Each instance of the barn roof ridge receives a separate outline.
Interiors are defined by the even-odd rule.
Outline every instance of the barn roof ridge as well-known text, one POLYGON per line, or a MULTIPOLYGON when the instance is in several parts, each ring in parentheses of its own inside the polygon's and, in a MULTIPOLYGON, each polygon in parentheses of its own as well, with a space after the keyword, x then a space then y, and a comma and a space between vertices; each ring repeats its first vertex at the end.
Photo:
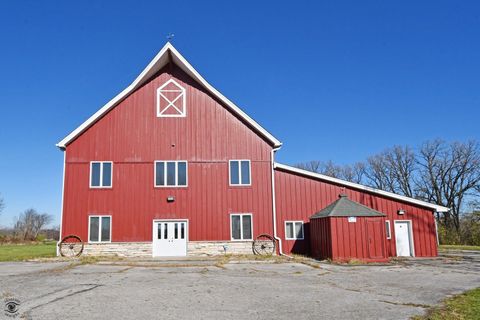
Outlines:
POLYGON ((301 175, 325 181, 363 191, 385 196, 386 197, 432 209, 438 212, 448 212, 450 208, 434 204, 424 201, 378 189, 364 185, 348 181, 309 171, 276 162, 274 164, 274 168, 283 170, 291 173, 295 173, 301 175))
POLYGON ((61 149, 65 149, 69 143, 76 139, 80 135, 89 128, 107 113, 150 79, 153 75, 170 62, 170 58, 179 67, 209 92, 217 98, 242 119, 248 123, 253 129, 271 143, 275 147, 279 147, 283 144, 236 105, 207 82, 180 53, 175 48, 169 41, 164 46, 130 85, 112 99, 62 140, 55 145, 61 149))
POLYGON ((341 194, 339 198, 323 209, 311 216, 310 219, 322 218, 327 217, 348 217, 352 216, 359 217, 379 217, 386 216, 385 214, 370 208, 364 205, 350 199, 344 194, 341 194))

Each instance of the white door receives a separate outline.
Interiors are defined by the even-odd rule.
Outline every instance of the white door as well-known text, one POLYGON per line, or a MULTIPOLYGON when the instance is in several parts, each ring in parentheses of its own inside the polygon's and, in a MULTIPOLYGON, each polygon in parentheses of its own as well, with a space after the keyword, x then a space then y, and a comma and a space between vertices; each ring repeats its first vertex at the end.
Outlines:
POLYGON ((158 256, 172 257, 175 256, 186 256, 187 250, 187 221, 173 220, 171 221, 154 221, 153 226, 153 249, 152 256, 158 256))
POLYGON ((413 256, 412 251, 412 244, 410 230, 410 221, 395 221, 395 230, 396 246, 397 256, 413 256))

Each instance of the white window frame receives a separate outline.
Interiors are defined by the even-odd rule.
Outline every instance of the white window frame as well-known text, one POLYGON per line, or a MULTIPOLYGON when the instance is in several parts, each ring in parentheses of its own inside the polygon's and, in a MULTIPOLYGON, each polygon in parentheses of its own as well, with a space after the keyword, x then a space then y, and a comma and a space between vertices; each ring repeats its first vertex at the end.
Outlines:
POLYGON ((90 189, 105 189, 103 188, 109 189, 113 187, 113 178, 114 166, 113 161, 90 161, 89 183, 89 185, 90 189), (92 168, 94 163, 100 163, 100 185, 98 186, 93 186, 92 183, 92 168), (111 181, 110 186, 103 186, 103 171, 104 163, 110 163, 111 165, 111 181))
POLYGON ((112 216, 110 215, 89 215, 88 218, 88 243, 111 243, 112 237, 112 216), (91 218, 93 218, 95 217, 99 218, 99 224, 98 237, 98 241, 90 241, 90 230, 91 218), (102 220, 103 217, 109 217, 110 219, 110 228, 109 241, 103 241, 101 240, 102 220))
POLYGON ((304 221, 296 220, 288 220, 290 221, 285 221, 285 239, 288 240, 304 240, 305 236, 304 231, 304 221), (295 232, 295 224, 297 223, 301 223, 302 233, 302 238, 297 238, 295 232), (293 227, 294 237, 292 238, 288 237, 287 234, 287 224, 289 223, 293 223, 293 227))
POLYGON ((186 117, 186 89, 173 79, 170 79, 157 89, 157 117, 186 117), (161 93, 164 92, 177 92, 180 94, 176 98, 171 101, 166 96, 161 93), (167 102, 168 100, 168 105, 161 112, 160 107, 160 103, 162 96, 167 102), (171 90, 162 89, 171 83, 174 83, 178 88, 178 90, 174 90, 170 89, 171 90), (182 98, 182 109, 184 110, 179 110, 174 103, 180 98, 182 98), (173 108, 178 111, 178 114, 164 114, 164 112, 171 108, 173 108))
POLYGON ((391 224, 390 220, 385 220, 386 227, 387 226, 389 227, 387 228, 386 229, 387 234, 386 235, 386 239, 391 239, 391 234, 392 236, 391 229, 391 224))
POLYGON ((234 160, 229 160, 228 168, 229 172, 229 186, 238 187, 247 186, 251 186, 252 184, 252 175, 251 164, 251 160, 247 159, 232 159, 234 160), (249 165, 249 173, 250 175, 249 184, 242 184, 242 177, 241 162, 243 161, 247 161, 249 165), (231 163, 233 162, 238 162, 238 169, 239 183, 237 184, 232 184, 231 177, 231 163))
POLYGON ((253 239, 253 229, 254 231, 253 222, 253 214, 251 213, 231 213, 230 216, 230 227, 231 241, 252 241, 253 239), (235 239, 233 238, 232 219, 233 216, 239 216, 241 217, 240 222, 240 233, 241 239, 235 239), (243 216, 250 216, 251 226, 251 238, 249 239, 244 239, 243 236, 243 216))
POLYGON ((184 160, 158 160, 154 161, 154 187, 157 188, 184 188, 188 187, 188 161, 184 160), (176 173, 175 178, 175 185, 168 185, 167 182, 167 164, 168 162, 175 163, 175 171, 176 173), (178 163, 185 163, 186 165, 186 184, 184 185, 178 185, 178 163), (157 185, 156 182, 157 168, 156 164, 161 162, 164 162, 164 178, 165 185, 157 185))

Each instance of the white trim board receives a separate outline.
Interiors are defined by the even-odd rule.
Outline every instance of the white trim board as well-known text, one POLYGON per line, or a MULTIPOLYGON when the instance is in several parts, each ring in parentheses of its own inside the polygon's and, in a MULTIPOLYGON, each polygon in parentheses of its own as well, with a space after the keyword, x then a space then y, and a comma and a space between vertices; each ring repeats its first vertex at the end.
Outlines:
POLYGON ((134 81, 130 85, 111 100, 62 140, 55 145, 63 150, 71 142, 108 112, 141 86, 156 73, 169 63, 169 53, 170 51, 173 62, 208 91, 222 102, 232 111, 245 121, 266 139, 271 142, 274 147, 278 147, 283 144, 278 140, 265 129, 227 98, 207 82, 193 67, 173 46, 171 43, 167 42, 161 50, 134 81))
POLYGON ((331 177, 321 174, 312 172, 294 167, 278 163, 274 163, 274 169, 280 169, 288 172, 295 173, 306 176, 329 182, 353 188, 354 189, 365 191, 409 203, 432 209, 438 212, 446 212, 450 210, 449 208, 404 196, 389 192, 378 189, 355 183, 331 177))

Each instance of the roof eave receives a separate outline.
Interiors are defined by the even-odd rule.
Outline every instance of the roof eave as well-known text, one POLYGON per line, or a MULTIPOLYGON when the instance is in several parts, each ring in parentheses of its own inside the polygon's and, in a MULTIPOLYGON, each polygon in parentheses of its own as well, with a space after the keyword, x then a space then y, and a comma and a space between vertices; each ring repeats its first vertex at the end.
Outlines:
POLYGON ((242 110, 212 86, 196 71, 193 67, 173 46, 169 41, 161 50, 133 82, 120 93, 101 108, 62 140, 55 145, 61 149, 65 149, 69 143, 75 139, 111 109, 117 105, 149 78, 156 72, 164 66, 158 63, 166 56, 169 50, 173 58, 182 70, 191 76, 198 82, 208 91, 209 91, 221 101, 226 104, 231 111, 237 114, 247 122, 250 126, 267 140, 276 148, 280 147, 283 144, 242 110))
POLYGON ((378 189, 355 183, 336 178, 331 177, 321 174, 312 172, 305 170, 282 164, 276 162, 273 167, 284 170, 292 172, 322 180, 350 187, 356 189, 373 193, 385 196, 391 198, 414 204, 434 210, 437 212, 448 212, 450 208, 434 204, 404 196, 378 189))

